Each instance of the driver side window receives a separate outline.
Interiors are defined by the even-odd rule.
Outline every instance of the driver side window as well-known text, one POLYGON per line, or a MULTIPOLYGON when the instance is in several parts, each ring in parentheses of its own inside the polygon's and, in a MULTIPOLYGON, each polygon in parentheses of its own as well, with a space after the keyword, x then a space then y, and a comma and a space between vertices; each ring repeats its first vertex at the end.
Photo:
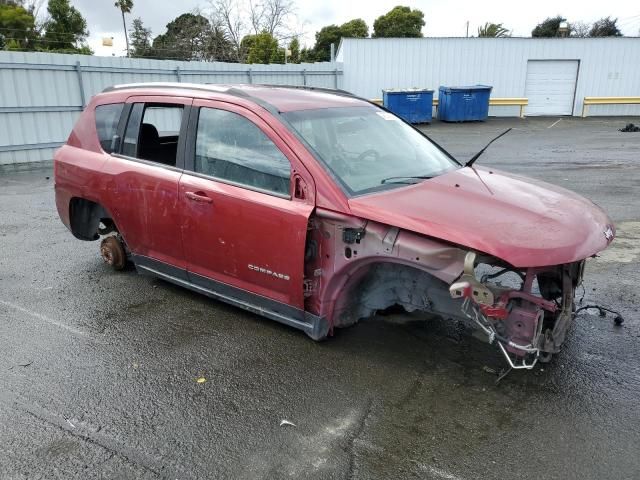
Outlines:
POLYGON ((245 117, 229 111, 203 107, 200 111, 196 136, 195 171, 231 183, 282 196, 288 196, 290 192, 290 181, 291 167, 287 158, 259 127, 245 117))

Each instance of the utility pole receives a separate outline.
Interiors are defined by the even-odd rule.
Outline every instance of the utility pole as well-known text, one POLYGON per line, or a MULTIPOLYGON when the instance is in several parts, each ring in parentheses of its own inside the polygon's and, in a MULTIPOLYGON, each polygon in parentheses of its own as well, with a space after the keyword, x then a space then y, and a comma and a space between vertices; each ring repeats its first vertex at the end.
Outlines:
POLYGON ((467 21, 466 24, 466 38, 470 37, 469 36, 469 21, 467 21))

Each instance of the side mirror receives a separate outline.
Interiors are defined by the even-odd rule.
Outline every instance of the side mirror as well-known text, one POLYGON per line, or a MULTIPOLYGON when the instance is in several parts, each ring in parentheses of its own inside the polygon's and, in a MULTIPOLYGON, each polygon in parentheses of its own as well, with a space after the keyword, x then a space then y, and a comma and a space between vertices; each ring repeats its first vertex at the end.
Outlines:
POLYGON ((121 142, 121 137, 118 135, 113 135, 111 142, 110 151, 112 153, 119 153, 121 142))

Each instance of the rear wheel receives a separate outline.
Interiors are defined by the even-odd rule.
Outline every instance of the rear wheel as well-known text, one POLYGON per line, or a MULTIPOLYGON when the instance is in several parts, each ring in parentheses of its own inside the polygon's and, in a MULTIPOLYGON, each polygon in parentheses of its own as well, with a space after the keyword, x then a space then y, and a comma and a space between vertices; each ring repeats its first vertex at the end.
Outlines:
POLYGON ((102 258, 106 264, 110 265, 114 270, 118 271, 125 268, 127 260, 127 255, 123 243, 115 236, 108 236, 101 241, 100 251, 102 258))

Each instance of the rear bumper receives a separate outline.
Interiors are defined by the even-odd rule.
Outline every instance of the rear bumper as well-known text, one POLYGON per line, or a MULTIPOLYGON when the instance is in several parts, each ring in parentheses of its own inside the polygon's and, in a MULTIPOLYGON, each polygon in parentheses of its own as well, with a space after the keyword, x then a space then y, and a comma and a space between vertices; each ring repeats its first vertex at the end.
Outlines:
POLYGON ((56 209, 57 207, 58 214, 63 224, 71 231, 70 220, 70 214, 69 207, 72 196, 70 192, 60 187, 59 185, 55 184, 54 186, 56 209))

